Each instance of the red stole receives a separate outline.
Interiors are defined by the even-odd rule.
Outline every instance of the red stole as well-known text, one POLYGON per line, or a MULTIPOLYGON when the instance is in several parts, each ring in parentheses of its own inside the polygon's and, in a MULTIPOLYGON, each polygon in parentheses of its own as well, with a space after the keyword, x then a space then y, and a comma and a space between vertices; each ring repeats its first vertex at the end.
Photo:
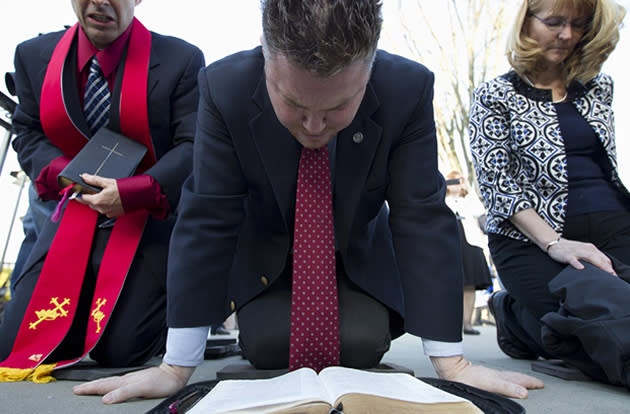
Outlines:
MULTIPOLYGON (((47 382, 53 378, 47 376, 53 369, 75 364, 94 348, 109 320, 136 252, 148 215, 147 211, 140 211, 118 217, 111 233, 98 274, 90 315, 83 354, 75 359, 39 366, 63 340, 71 325, 77 306, 82 284, 89 258, 98 215, 96 211, 75 201, 69 201, 58 230, 45 260, 41 273, 17 335, 12 353, 0 366, 0 381, 16 381, 28 379, 38 382, 47 382)), ((151 47, 151 33, 135 18, 126 55, 120 98, 120 125, 122 133, 144 144, 149 150, 137 170, 142 173, 156 161, 149 128, 147 101, 148 70, 151 47)), ((69 115, 63 96, 63 67, 78 27, 78 22, 64 34, 55 49, 48 66, 41 93, 40 119, 46 136, 68 157, 74 157, 88 139, 75 125, 69 115)))

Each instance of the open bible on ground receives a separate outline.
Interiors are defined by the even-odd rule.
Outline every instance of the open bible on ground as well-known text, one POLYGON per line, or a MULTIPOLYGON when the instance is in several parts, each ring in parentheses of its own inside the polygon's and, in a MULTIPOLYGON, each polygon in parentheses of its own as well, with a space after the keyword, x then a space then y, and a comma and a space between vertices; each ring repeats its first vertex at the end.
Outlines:
POLYGON ((408 374, 372 372, 340 367, 327 367, 318 374, 310 368, 302 368, 271 379, 243 380, 222 380, 204 397, 193 406, 188 413, 200 414, 221 413, 285 413, 328 414, 333 407, 344 413, 447 413, 452 414, 483 413, 472 402, 434 387, 408 374))

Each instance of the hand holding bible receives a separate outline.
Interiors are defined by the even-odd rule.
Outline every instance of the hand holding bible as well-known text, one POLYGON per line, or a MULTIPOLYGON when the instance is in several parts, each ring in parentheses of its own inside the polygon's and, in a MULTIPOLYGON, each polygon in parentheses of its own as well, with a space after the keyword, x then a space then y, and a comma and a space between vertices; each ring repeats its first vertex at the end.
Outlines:
POLYGON ((88 184, 102 188, 101 191, 95 194, 84 194, 76 200, 88 206, 109 218, 119 217, 125 213, 121 201, 116 180, 88 174, 82 174, 81 178, 88 184))

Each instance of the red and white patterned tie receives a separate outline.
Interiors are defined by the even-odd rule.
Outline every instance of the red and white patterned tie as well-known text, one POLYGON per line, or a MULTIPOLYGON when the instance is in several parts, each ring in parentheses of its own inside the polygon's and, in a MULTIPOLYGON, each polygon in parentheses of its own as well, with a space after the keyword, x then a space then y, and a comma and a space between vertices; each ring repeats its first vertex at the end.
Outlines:
POLYGON ((306 366, 319 371, 327 366, 339 365, 339 327, 335 253, 334 248, 334 233, 329 155, 327 147, 315 150, 303 148, 299 164, 296 202, 293 259, 293 275, 290 344, 289 370, 293 370, 306 366))

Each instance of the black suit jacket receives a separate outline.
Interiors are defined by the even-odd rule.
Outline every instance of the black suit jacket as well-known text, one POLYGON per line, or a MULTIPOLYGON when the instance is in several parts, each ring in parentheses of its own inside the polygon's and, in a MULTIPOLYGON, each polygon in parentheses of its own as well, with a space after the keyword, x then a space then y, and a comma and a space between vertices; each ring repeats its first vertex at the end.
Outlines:
POLYGON ((578 270, 569 265, 548 283, 550 292, 559 298, 559 309, 544 315, 541 320, 541 341, 545 351, 555 358, 559 358, 576 367, 592 378, 605 382, 630 388, 630 362, 628 358, 630 347, 630 314, 628 310, 628 298, 630 294, 630 267, 611 256, 618 278, 583 260, 584 269, 578 270))
MULTIPOLYGON (((204 57, 200 49, 180 39, 151 33, 152 42, 149 66, 148 87, 148 116, 152 141, 158 161, 145 173, 154 177, 167 197, 172 210, 177 206, 182 185, 191 170, 194 132, 198 101, 197 74, 204 65, 204 57)), ((13 142, 21 166, 33 181, 54 158, 64 155, 44 134, 39 120, 41 91, 48 64, 54 49, 64 31, 39 36, 21 43, 16 49, 15 60, 16 90, 19 102, 12 121, 16 136, 13 142)), ((149 218, 150 231, 144 233, 152 235, 152 240, 145 240, 145 244, 154 244, 152 254, 166 255, 173 220, 156 220, 149 218)), ((77 82, 66 82, 64 86, 64 96, 73 122, 89 137, 88 129, 80 104, 77 82)), ((47 223, 24 269, 28 268, 47 253, 59 223, 47 223)))
MULTIPOLYGON (((430 339, 456 342, 461 339, 461 302, 462 274, 454 216, 444 202, 445 183, 438 171, 433 106, 433 74, 419 64, 379 50, 364 98, 353 122, 337 135, 333 189, 336 245, 351 280, 404 318, 406 331, 430 339)), ((200 73, 200 105, 194 149, 193 173, 185 183, 169 256, 168 292, 169 296, 169 327, 202 326, 217 322, 264 291, 282 273, 292 248, 297 170, 301 146, 279 122, 274 112, 266 89, 261 48, 230 56, 212 64, 200 73)))

